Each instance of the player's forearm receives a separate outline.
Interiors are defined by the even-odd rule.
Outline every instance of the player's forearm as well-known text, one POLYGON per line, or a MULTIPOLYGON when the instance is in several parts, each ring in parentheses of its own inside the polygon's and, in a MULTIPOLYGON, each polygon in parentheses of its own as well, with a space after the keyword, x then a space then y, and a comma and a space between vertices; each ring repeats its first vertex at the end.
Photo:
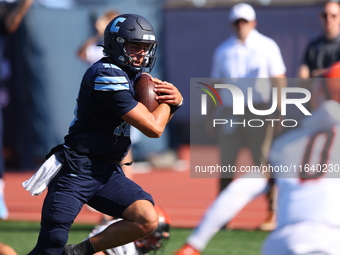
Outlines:
POLYGON ((153 128, 149 130, 152 131, 149 135, 146 134, 147 136, 157 138, 161 136, 164 131, 165 128, 167 123, 168 123, 170 116, 170 108, 168 104, 162 103, 152 112, 153 118, 153 128))
POLYGON ((170 113, 170 109, 169 105, 163 103, 158 106, 153 112, 149 112, 146 107, 142 103, 138 103, 136 107, 122 117, 124 120, 135 127, 148 137, 153 138, 157 138, 161 136, 169 119, 170 113))

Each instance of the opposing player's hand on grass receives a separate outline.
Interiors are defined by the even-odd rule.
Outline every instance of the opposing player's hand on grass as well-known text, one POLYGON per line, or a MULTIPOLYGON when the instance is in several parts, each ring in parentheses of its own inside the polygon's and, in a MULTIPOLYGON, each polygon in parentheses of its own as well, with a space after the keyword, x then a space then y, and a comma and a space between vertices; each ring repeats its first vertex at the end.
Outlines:
POLYGON ((167 104, 176 106, 182 104, 183 98, 181 94, 177 88, 171 83, 164 81, 162 81, 156 78, 153 78, 153 82, 154 81, 158 84, 156 85, 155 86, 155 92, 162 95, 156 97, 156 101, 157 99, 159 103, 167 103, 167 104))

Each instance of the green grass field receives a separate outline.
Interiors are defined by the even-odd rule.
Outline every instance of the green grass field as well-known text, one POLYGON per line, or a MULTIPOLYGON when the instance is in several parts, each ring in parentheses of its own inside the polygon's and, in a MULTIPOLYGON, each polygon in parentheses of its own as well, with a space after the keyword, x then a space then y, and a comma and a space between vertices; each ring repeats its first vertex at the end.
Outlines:
MULTIPOLYGON (((216 234, 202 254, 203 255, 259 255, 262 242, 269 233, 259 231, 223 230, 216 234)), ((36 242, 39 230, 39 223, 33 222, 24 222, 0 221, 0 241, 11 246, 17 251, 18 255, 25 255, 33 248, 36 242)), ((192 229, 171 228, 171 237, 165 248, 163 255, 172 255, 184 242, 187 236, 191 233, 192 229)), ((77 243, 85 239, 92 229, 94 225, 77 224, 73 224, 69 237, 69 243, 77 243)))

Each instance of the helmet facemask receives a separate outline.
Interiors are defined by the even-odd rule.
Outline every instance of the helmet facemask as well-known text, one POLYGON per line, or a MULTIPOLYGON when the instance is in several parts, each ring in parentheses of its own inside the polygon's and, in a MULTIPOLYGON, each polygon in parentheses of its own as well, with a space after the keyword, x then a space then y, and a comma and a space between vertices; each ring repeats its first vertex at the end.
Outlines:
POLYGON ((170 218, 166 211, 159 206, 155 204, 155 208, 158 215, 158 225, 155 231, 151 234, 150 235, 136 241, 135 240, 136 249, 140 252, 145 255, 149 255, 153 254, 154 255, 163 253, 165 246, 168 241, 170 237, 170 218))
POLYGON ((165 231, 160 232, 156 230, 154 233, 144 238, 135 241, 135 244, 138 250, 143 254, 151 254, 155 255, 158 254, 162 254, 165 247, 165 245, 169 239, 169 232, 165 231))
POLYGON ((110 22, 104 32, 104 54, 110 58, 115 63, 134 72, 151 72, 156 60, 155 56, 158 42, 156 41, 153 28, 147 20, 141 16, 133 14, 125 14, 117 17, 110 22), (149 45, 148 50, 143 52, 147 54, 130 53, 126 46, 134 43, 145 43, 149 45), (133 58, 133 54, 137 59, 140 55, 144 58, 142 63, 136 64, 133 58))
MULTIPOLYGON (((144 50, 145 54, 133 53, 129 48, 130 45, 134 43, 133 41, 126 43, 123 48, 125 58, 127 58, 129 63, 128 64, 140 72, 145 72, 150 73, 155 63, 156 58, 155 55, 157 47, 157 43, 146 43, 147 48, 144 50), (134 56, 138 58, 143 58, 143 60, 141 64, 137 64, 133 58, 134 56)), ((135 42, 138 43, 140 42, 135 42)))

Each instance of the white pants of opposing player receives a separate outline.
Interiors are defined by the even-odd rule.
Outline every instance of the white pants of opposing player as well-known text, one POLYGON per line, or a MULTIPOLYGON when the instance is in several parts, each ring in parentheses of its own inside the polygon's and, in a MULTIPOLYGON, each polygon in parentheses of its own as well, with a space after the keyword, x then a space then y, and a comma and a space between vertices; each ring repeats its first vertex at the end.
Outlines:
POLYGON ((329 226, 325 224, 316 222, 308 222, 307 221, 286 226, 272 232, 266 239, 261 250, 263 255, 313 255, 336 255, 340 254, 340 228, 329 226))
POLYGON ((213 203, 207 210, 203 218, 200 223, 195 229, 192 234, 188 237, 187 242, 196 249, 202 251, 206 246, 210 240, 217 232, 219 230, 233 218, 250 202, 265 191, 267 184, 267 179, 262 177, 258 178, 257 175, 252 174, 248 174, 243 177, 233 180, 219 195, 213 203))

